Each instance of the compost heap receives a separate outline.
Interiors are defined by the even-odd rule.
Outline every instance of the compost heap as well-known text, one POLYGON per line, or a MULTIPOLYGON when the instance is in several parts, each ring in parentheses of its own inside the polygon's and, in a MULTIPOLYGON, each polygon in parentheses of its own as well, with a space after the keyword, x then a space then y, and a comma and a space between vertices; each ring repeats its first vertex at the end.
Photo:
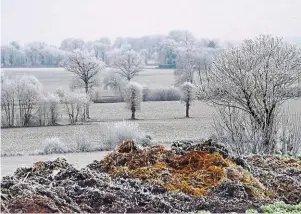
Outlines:
POLYGON ((301 163, 294 159, 284 158, 273 156, 264 157, 260 156, 253 156, 242 158, 232 157, 224 147, 210 141, 198 144, 194 144, 187 142, 181 142, 173 143, 170 151, 159 145, 146 148, 138 148, 132 140, 121 144, 101 161, 96 161, 81 170, 77 170, 64 159, 58 159, 54 161, 36 162, 32 168, 18 168, 14 175, 4 177, 1 182, 1 212, 37 212, 41 213, 50 212, 111 212, 115 213, 126 212, 195 212, 201 210, 208 210, 212 212, 243 212, 247 209, 259 209, 261 205, 280 199, 293 204, 300 202, 301 174, 301 163))

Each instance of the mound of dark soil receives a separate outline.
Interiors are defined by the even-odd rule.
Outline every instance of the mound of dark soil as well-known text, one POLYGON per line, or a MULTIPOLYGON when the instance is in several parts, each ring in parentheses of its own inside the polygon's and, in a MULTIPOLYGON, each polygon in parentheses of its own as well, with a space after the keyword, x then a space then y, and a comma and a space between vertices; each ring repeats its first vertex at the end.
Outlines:
POLYGON ((189 149, 185 152, 181 153, 158 146, 142 149, 137 148, 133 142, 130 141, 122 144, 103 160, 94 162, 81 170, 77 170, 64 159, 57 159, 53 161, 37 162, 30 168, 18 168, 14 175, 3 177, 1 184, 1 211, 8 213, 24 212, 28 213, 71 212, 107 212, 114 213, 129 212, 133 213, 140 212, 196 212, 200 210, 207 210, 213 212, 243 212, 248 209, 259 209, 263 204, 270 203, 279 198, 284 199, 289 203, 297 203, 300 199, 300 191, 296 191, 300 186, 300 163, 292 159, 285 160, 271 156, 270 162, 258 155, 241 159, 250 164, 252 174, 248 171, 237 165, 231 156, 226 154, 222 147, 218 147, 223 153, 213 149, 212 142, 209 150, 199 149, 189 149), (176 178, 183 181, 183 185, 171 183, 176 178), (197 188, 202 188, 206 191, 196 194, 197 188), (280 182, 278 186, 272 182, 273 178, 280 182), (206 178, 202 177, 198 178, 201 172, 206 178), (153 172, 148 174, 143 172, 153 172))

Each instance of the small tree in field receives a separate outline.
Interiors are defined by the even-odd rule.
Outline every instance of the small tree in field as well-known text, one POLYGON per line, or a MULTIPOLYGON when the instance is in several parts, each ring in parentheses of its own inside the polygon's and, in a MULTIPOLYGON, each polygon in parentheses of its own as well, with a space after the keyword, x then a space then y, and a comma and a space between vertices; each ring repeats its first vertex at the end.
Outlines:
POLYGON ((135 116, 136 111, 139 110, 140 110, 142 99, 143 101, 142 87, 139 83, 133 82, 129 82, 126 87, 125 90, 125 101, 127 105, 127 108, 131 110, 132 114, 131 117, 131 119, 136 119, 135 116))
POLYGON ((301 49, 284 41, 280 38, 263 35, 253 40, 245 40, 240 46, 220 53, 214 60, 209 75, 210 84, 208 84, 207 97, 215 105, 228 108, 230 107, 247 114, 254 125, 253 126, 260 134, 261 138, 262 152, 267 153, 273 153, 276 148, 277 118, 280 107, 284 101, 300 96, 296 91, 298 78, 301 70, 301 49))
POLYGON ((69 122, 72 124, 76 124, 79 120, 80 119, 84 120, 85 116, 85 113, 87 104, 89 104, 89 100, 86 95, 85 93, 68 92, 64 92, 59 94, 62 103, 63 103, 65 110, 68 115, 69 119, 69 122))
MULTIPOLYGON (((83 51, 77 50, 67 54, 66 59, 62 62, 62 66, 68 71, 72 72, 73 73, 77 76, 76 80, 73 81, 73 88, 84 88, 87 96, 89 95, 89 90, 99 85, 100 83, 99 79, 98 78, 98 73, 105 68, 105 64, 94 57, 91 56, 87 53, 83 51)), ((88 119, 89 117, 89 105, 87 102, 86 111, 86 115, 88 119)))
POLYGON ((182 94, 181 99, 184 103, 185 101, 186 109, 186 117, 189 118, 189 110, 191 103, 195 98, 195 87, 192 83, 188 82, 186 82, 182 84, 180 89, 182 94))

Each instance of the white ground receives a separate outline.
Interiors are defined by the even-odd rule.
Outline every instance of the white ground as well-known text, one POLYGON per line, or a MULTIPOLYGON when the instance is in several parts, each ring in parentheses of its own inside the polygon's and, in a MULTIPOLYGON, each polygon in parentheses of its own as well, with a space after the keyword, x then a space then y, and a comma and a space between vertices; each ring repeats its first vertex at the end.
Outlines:
MULTIPOLYGON (((61 88, 67 90, 69 89, 69 86, 73 76, 73 73, 69 72, 62 68, 1 68, 1 73, 9 77, 15 76, 32 75, 36 77, 43 85, 46 92, 54 92, 57 88, 61 88)), ((173 85, 174 83, 173 69, 150 69, 146 68, 138 76, 133 79, 142 84, 147 84, 150 88, 163 87, 168 87, 173 85)), ((106 95, 108 92, 103 91, 103 95, 106 95)))
MULTIPOLYGON (((184 118, 185 112, 185 105, 179 101, 166 102, 146 102, 142 104, 141 111, 137 113, 138 120, 134 121, 139 124, 140 128, 152 136, 159 141, 169 141, 177 139, 193 139, 205 137, 209 137, 212 132, 211 127, 214 109, 203 102, 195 101, 191 108, 191 118, 184 118)), ((52 137, 59 137, 65 142, 70 143, 74 143, 73 137, 81 128, 85 130, 92 141, 101 143, 105 136, 107 125, 113 122, 125 120, 130 117, 130 112, 124 108, 125 103, 107 103, 105 104, 93 104, 91 107, 91 115, 94 121, 86 125, 70 126, 29 127, 27 128, 10 128, 1 130, 2 150, 3 153, 18 152, 31 153, 41 146, 44 139, 52 137)))

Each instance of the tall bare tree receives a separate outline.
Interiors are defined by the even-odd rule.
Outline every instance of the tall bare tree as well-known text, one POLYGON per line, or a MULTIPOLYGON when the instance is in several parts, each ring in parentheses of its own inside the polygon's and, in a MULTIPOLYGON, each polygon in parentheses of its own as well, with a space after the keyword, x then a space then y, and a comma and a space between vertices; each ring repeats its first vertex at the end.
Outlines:
MULTIPOLYGON (((86 94, 88 98, 89 95, 89 90, 99 85, 100 83, 98 75, 100 71, 101 71, 105 68, 105 64, 94 57, 90 56, 87 52, 78 50, 76 50, 71 52, 66 55, 66 59, 62 62, 62 66, 68 71, 72 72, 76 75, 76 79, 74 79, 73 86, 73 87, 78 88, 84 88, 86 94)), ((89 103, 87 103, 86 110, 86 115, 88 119, 89 117, 89 103)))
POLYGON ((265 153, 270 153, 274 152, 276 144, 275 139, 277 113, 282 103, 287 100, 299 96, 297 88, 297 82, 301 69, 301 50, 296 46, 290 44, 284 41, 280 38, 267 35, 262 35, 253 40, 245 40, 239 47, 221 52, 214 60, 211 70, 208 75, 210 80, 207 91, 208 99, 214 104, 219 106, 232 107, 248 114, 254 122, 262 137, 262 143, 265 153))

